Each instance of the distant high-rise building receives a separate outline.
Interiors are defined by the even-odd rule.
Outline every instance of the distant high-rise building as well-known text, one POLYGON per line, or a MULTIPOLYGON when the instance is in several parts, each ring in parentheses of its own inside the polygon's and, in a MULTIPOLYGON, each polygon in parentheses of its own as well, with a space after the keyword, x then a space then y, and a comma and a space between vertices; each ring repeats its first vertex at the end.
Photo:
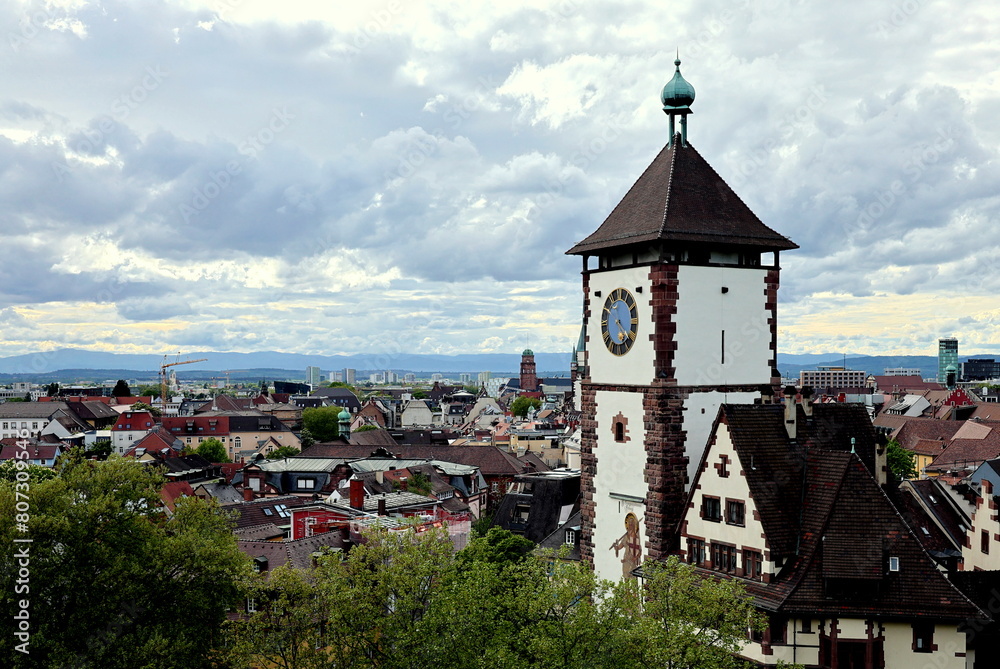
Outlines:
POLYGON ((384 373, 371 373, 369 378, 370 383, 377 384, 382 384, 386 382, 384 373))
POLYGON ((397 383, 399 379, 398 375, 395 371, 387 370, 384 373, 385 383, 397 383))
POLYGON ((350 384, 354 384, 356 380, 356 370, 351 368, 345 368, 343 371, 343 382, 350 384))
POLYGON ((829 388, 859 388, 865 386, 866 372, 861 370, 851 370, 835 366, 819 366, 817 370, 801 370, 799 382, 800 387, 808 386, 819 390, 829 388))
POLYGON ((439 373, 435 373, 431 375, 431 380, 434 381, 440 381, 443 379, 443 375, 439 373))
POLYGON ((1000 363, 994 359, 978 358, 973 358, 961 363, 961 379, 964 381, 988 381, 1000 378, 1000 363))
POLYGON ((343 371, 336 371, 330 373, 329 378, 331 383, 336 382, 343 382, 343 371))
POLYGON ((404 376, 404 382, 410 384, 415 383, 416 379, 416 377, 414 373, 406 373, 404 376))
POLYGON ((958 371, 959 367, 958 362, 958 342, 957 338, 950 337, 939 339, 938 368, 937 381, 942 384, 948 386, 953 385, 957 378, 958 371), (949 372, 954 375, 950 384, 948 376, 949 372))
POLYGON ((311 366, 307 366, 306 371, 306 383, 314 387, 321 385, 322 371, 320 367, 311 366))
POLYGON ((480 387, 485 386, 492 377, 492 373, 489 371, 483 371, 478 374, 478 380, 480 387))
POLYGON ((472 379, 472 375, 469 373, 460 373, 460 383, 463 385, 469 385, 472 379))

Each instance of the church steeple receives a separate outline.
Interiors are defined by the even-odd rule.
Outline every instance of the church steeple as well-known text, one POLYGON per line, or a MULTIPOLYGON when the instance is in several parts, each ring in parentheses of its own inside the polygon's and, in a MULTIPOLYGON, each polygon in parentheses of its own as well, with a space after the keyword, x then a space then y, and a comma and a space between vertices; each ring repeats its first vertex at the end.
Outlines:
POLYGON ((684 79, 680 72, 679 67, 681 63, 678 50, 678 54, 674 62, 675 66, 675 72, 673 78, 665 85, 661 94, 661 100, 663 104, 663 111, 669 116, 670 126, 670 144, 673 144, 675 136, 675 116, 680 115, 680 142, 682 146, 687 146, 687 123, 686 118, 688 114, 692 113, 690 106, 695 98, 695 91, 692 85, 684 79))

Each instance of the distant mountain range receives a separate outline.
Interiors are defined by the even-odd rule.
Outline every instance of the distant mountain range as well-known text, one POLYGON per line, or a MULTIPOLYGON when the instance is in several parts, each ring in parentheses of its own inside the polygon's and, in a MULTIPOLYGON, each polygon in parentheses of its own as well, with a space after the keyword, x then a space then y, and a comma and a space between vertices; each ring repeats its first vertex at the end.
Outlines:
MULTIPOLYGON (((169 362, 206 358, 204 362, 181 365, 172 368, 181 378, 205 378, 224 375, 224 370, 231 370, 231 379, 260 378, 304 379, 307 366, 318 366, 325 373, 353 367, 359 374, 388 370, 421 374, 438 373, 453 375, 464 372, 477 374, 482 371, 490 371, 495 375, 513 375, 518 373, 521 354, 467 354, 455 356, 416 354, 307 355, 269 351, 249 353, 195 351, 166 357, 169 362)), ((0 375, 28 380, 59 380, 58 376, 65 378, 153 378, 164 361, 164 356, 145 354, 123 354, 71 349, 49 351, 0 358, 0 375)), ((540 375, 569 375, 569 353, 539 353, 535 354, 536 367, 540 375)))
MULTIPOLYGON (((205 358, 204 362, 173 367, 180 378, 201 379, 225 376, 225 370, 230 370, 230 379, 304 380, 306 366, 318 366, 325 373, 353 367, 362 379, 372 372, 390 370, 400 373, 432 374, 437 373, 453 376, 462 373, 492 372, 496 376, 517 375, 521 354, 483 354, 443 355, 409 354, 310 355, 268 351, 249 353, 194 351, 178 356, 168 356, 167 362, 205 358)), ((0 358, 0 380, 62 381, 69 380, 101 380, 122 378, 153 379, 165 359, 161 355, 96 352, 78 349, 59 350, 0 358)), ((885 368, 902 367, 919 369, 923 378, 936 376, 937 360, 936 356, 867 356, 836 354, 779 354, 778 367, 784 377, 797 377, 801 369, 814 369, 819 365, 841 365, 875 374, 882 374, 885 368)), ((539 374, 545 376, 569 375, 569 353, 552 353, 536 352, 535 359, 539 374)), ((987 354, 970 357, 992 357, 987 354)))
MULTIPOLYGON (((848 369, 861 370, 873 375, 882 375, 887 368, 897 368, 918 369, 922 378, 937 378, 938 360, 936 356, 855 356, 839 354, 830 355, 786 356, 778 354, 778 368, 784 378, 797 378, 801 370, 815 369, 820 365, 844 366, 848 369)), ((998 358, 1000 355, 981 354, 972 356, 960 356, 959 360, 963 361, 974 358, 998 358)))

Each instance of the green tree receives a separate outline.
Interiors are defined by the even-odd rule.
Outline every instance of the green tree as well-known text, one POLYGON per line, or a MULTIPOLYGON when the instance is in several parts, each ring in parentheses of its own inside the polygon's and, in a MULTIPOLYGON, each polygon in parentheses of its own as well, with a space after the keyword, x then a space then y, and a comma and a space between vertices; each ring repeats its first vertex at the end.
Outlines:
POLYGON ((139 385, 138 396, 149 397, 159 397, 162 388, 158 385, 139 385))
POLYGON ((915 454, 901 446, 897 440, 893 439, 888 442, 886 446, 886 464, 891 474, 898 480, 912 479, 916 477, 917 473, 915 465, 915 454))
POLYGON ((13 483, 17 480, 18 472, 21 472, 21 480, 32 486, 36 484, 56 477, 57 473, 54 469, 34 464, 25 463, 25 466, 19 466, 14 458, 0 462, 0 481, 13 483))
POLYGON ((429 396, 427 391, 423 389, 415 389, 410 392, 412 399, 427 399, 429 396))
POLYGON ((525 417, 531 408, 539 409, 541 406, 541 401, 536 398, 530 398, 523 396, 519 396, 514 399, 510 406, 510 411, 514 416, 525 417))
MULTIPOLYGON (((118 379, 112 391, 112 397, 131 397, 131 391, 126 381, 122 379, 118 379)), ((158 390, 155 394, 159 395, 158 390)))
POLYGON ((535 544, 530 540, 499 527, 490 527, 484 534, 473 539, 458 556, 460 562, 467 564, 472 562, 503 563, 514 563, 522 561, 535 550, 535 544))
POLYGON ((198 455, 213 463, 226 463, 230 462, 227 451, 223 443, 214 437, 211 437, 199 443, 193 451, 198 455))
POLYGON ((336 381, 328 383, 326 387, 335 388, 345 388, 349 390, 356 395, 358 394, 356 387, 350 384, 343 382, 336 381))
POLYGON ((162 411, 158 408, 152 406, 143 402, 134 402, 131 406, 132 411, 148 411, 152 416, 157 417, 162 416, 162 411))
POLYGON ((715 580, 699 578, 690 566, 680 562, 675 556, 664 562, 647 562, 643 567, 646 578, 646 599, 636 632, 638 642, 632 650, 637 666, 656 666, 677 669, 692 667, 707 667, 727 669, 747 666, 735 654, 744 647, 748 628, 760 631, 766 627, 766 618, 753 607, 752 599, 737 580, 715 580))
POLYGON ((304 429, 309 431, 313 438, 320 442, 327 442, 336 439, 339 434, 339 414, 343 408, 335 405, 330 406, 304 409, 302 415, 304 429))
POLYGON ((691 567, 674 559, 648 566, 648 588, 640 591, 634 579, 615 583, 599 580, 586 565, 530 552, 530 542, 498 529, 475 539, 456 555, 445 530, 424 532, 373 530, 344 557, 334 554, 320 558, 318 567, 305 575, 280 569, 250 586, 259 612, 227 625, 227 660, 239 666, 405 668, 431 666, 443 668, 640 669, 656 666, 677 669, 732 669, 746 664, 733 655, 742 648, 748 628, 760 629, 764 621, 737 580, 717 582, 699 579, 691 567))
POLYGON ((100 460, 106 460, 113 450, 111 439, 97 439, 91 447, 84 453, 85 457, 95 457, 100 460))
POLYGON ((303 450, 310 447, 316 443, 316 440, 312 434, 308 429, 303 427, 299 435, 300 444, 303 450))
POLYGON ((358 427, 354 432, 359 432, 372 431, 380 429, 377 425, 371 424, 366 424, 358 427))
POLYGON ((59 392, 59 384, 56 382, 52 382, 47 386, 46 391, 47 396, 50 397, 58 396, 59 392))
POLYGON ((0 558, 0 610, 15 611, 16 601, 23 598, 30 602, 30 656, 12 651, 16 621, 8 614, 0 622, 7 667, 79 667, 117 669, 140 667, 207 667, 228 608, 237 604, 240 596, 239 583, 250 576, 249 561, 238 549, 229 518, 216 504, 193 497, 179 499, 170 518, 160 512, 159 489, 165 481, 157 471, 114 457, 102 463, 71 456, 66 460, 58 477, 29 486, 30 508, 26 531, 15 524, 15 484, 0 483, 0 540, 12 547, 14 538, 30 537, 30 593, 15 592, 16 551, 4 551, 0 558))
POLYGON ((291 446, 282 446, 275 449, 269 453, 268 458, 271 459, 279 459, 296 456, 300 454, 300 450, 291 446))

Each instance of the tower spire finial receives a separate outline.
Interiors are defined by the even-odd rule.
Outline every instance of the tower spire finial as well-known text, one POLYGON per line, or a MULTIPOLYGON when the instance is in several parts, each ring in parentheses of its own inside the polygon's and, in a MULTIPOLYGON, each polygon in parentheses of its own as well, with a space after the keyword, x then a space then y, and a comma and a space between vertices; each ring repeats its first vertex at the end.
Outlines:
POLYGON ((663 89, 661 96, 661 100, 663 104, 663 111, 670 117, 670 145, 674 142, 675 132, 674 128, 675 116, 680 116, 681 134, 681 146, 687 146, 687 115, 692 113, 690 106, 695 98, 695 89, 683 77, 680 72, 679 46, 676 51, 675 63, 675 72, 672 78, 663 89))

